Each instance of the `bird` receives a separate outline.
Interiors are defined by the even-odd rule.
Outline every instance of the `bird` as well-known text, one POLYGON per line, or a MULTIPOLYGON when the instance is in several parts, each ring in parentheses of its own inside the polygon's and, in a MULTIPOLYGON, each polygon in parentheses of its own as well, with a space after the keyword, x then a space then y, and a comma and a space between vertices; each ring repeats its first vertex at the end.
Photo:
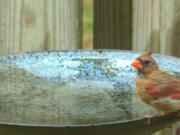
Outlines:
MULTIPOLYGON (((156 109, 162 117, 162 115, 166 115, 171 112, 178 112, 180 109, 180 80, 175 77, 174 76, 162 71, 159 67, 156 61, 152 57, 153 52, 152 51, 144 54, 138 57, 137 57, 135 61, 131 63, 131 67, 132 66, 137 69, 137 75, 138 75, 136 79, 136 90, 138 94, 142 101, 156 109)), ((145 115, 146 118, 151 118, 154 116, 152 115, 145 115)))

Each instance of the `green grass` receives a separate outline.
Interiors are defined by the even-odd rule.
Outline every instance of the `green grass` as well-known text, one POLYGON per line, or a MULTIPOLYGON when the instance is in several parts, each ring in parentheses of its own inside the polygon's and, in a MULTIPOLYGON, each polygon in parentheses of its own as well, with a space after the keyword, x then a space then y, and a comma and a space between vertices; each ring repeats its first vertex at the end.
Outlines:
POLYGON ((82 34, 88 35, 92 35, 93 33, 93 0, 84 0, 83 3, 83 31, 84 33, 82 34))
POLYGON ((83 48, 86 49, 92 49, 93 47, 93 0, 83 0, 83 48))

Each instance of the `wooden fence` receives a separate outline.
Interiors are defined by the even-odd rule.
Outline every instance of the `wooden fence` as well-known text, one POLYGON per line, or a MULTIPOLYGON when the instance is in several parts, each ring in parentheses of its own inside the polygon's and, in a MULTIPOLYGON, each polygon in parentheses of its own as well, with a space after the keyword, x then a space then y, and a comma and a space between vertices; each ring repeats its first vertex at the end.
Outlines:
POLYGON ((82 0, 0 0, 0 54, 23 52, 32 51, 49 50, 70 49, 75 49, 82 48, 82 0))

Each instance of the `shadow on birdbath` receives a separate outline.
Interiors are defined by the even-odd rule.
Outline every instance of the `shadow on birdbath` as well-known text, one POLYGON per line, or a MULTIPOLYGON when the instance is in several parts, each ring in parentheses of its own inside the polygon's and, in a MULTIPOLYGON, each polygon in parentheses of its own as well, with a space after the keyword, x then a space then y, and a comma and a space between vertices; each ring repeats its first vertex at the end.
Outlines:
MULTIPOLYGON (((20 135, 26 133, 26 135, 57 135, 61 134, 66 135, 72 135, 76 134, 81 135, 91 135, 95 134, 102 135, 119 135, 120 133, 124 135, 139 135, 147 133, 151 133, 160 129, 171 125, 180 119, 176 114, 172 113, 166 116, 152 118, 151 124, 147 125, 147 120, 139 117, 142 115, 156 113, 152 108, 142 102, 137 95, 135 88, 136 71, 130 65, 135 58, 142 53, 138 53, 129 51, 99 50, 92 50, 90 51, 76 50, 74 51, 38 52, 4 56, 0 56, 0 134, 7 134, 20 135)), ((157 61, 161 69, 180 78, 180 59, 173 57, 154 54, 153 56, 157 61)))

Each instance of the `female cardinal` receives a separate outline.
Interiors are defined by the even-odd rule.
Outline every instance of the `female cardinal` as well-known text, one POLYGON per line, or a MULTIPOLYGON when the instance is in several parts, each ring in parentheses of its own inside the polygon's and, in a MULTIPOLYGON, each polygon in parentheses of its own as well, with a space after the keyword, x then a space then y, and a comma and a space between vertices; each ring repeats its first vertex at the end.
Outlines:
POLYGON ((180 110, 180 80, 167 73, 161 71, 158 66, 156 62, 151 56, 152 52, 149 52, 145 54, 138 57, 131 65, 137 69, 138 76, 136 79, 136 89, 138 94, 142 100, 164 114, 164 115, 170 112, 175 112, 179 110, 180 110))

